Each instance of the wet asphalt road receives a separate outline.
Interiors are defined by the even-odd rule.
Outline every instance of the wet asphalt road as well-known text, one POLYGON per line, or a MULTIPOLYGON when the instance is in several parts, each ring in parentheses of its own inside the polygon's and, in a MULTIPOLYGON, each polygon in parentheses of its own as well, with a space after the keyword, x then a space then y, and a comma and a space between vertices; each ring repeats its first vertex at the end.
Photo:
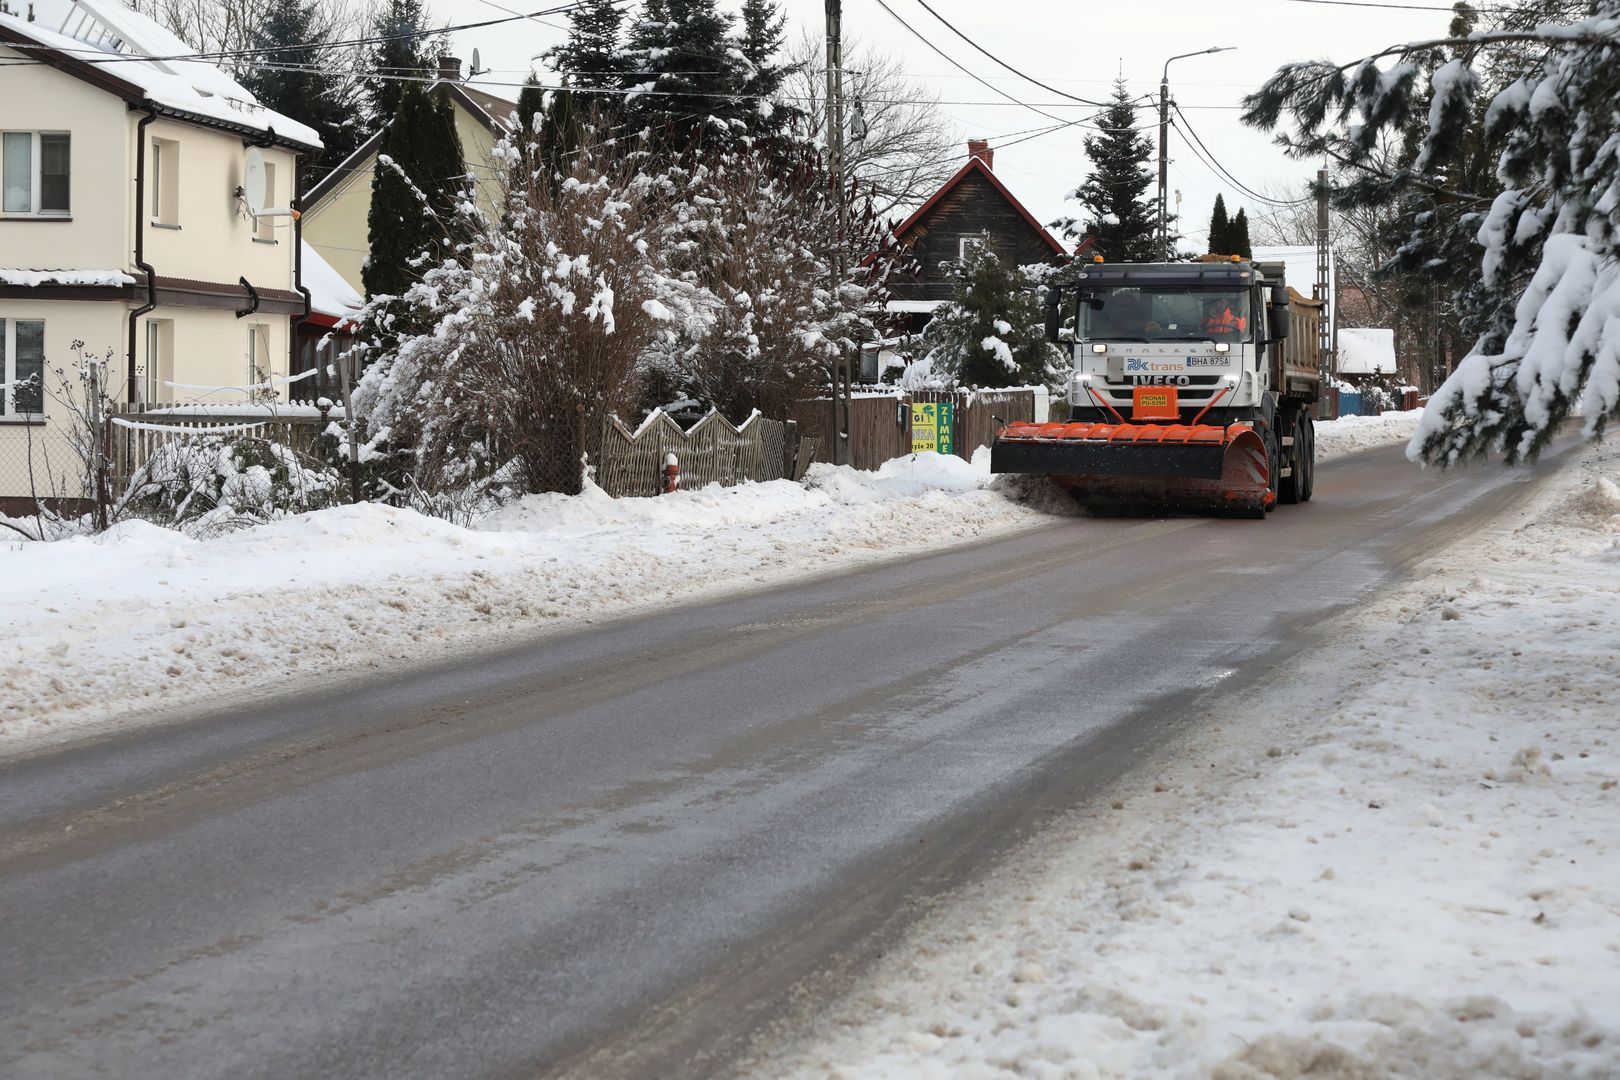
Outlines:
POLYGON ((1010 843, 1142 762, 1186 724, 1243 715, 1243 684, 1287 659, 1342 610, 1445 541, 1468 532, 1527 492, 1527 470, 1420 473, 1392 447, 1321 466, 1314 503, 1279 509, 1267 522, 1066 518, 1010 539, 662 614, 366 688, 160 728, 0 763, 0 1076, 19 1077, 706 1075, 734 1062, 750 1034, 872 953, 911 911, 988 866, 1010 843))

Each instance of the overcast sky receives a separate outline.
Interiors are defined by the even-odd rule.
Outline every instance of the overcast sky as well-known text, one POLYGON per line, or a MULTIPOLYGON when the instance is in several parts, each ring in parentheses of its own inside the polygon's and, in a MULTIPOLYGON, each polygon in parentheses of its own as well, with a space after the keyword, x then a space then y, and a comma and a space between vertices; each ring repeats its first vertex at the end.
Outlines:
MULTIPOLYGON (((1237 51, 1177 60, 1170 68, 1171 92, 1210 151, 1243 184, 1267 195, 1280 185, 1302 185, 1316 165, 1288 160, 1262 135, 1238 124, 1238 101, 1284 61, 1325 57, 1344 62, 1395 43, 1444 34, 1450 11, 1438 0, 1388 0, 1393 3, 1432 4, 1431 10, 1394 10, 1286 0, 1126 0, 1104 3, 1068 0, 927 0, 933 8, 989 53, 1041 81, 1075 95, 1103 101, 1120 70, 1135 92, 1156 95, 1165 58, 1214 46, 1237 46, 1237 51)), ((901 55, 916 82, 937 94, 963 140, 980 136, 998 142, 1054 121, 999 96, 923 43, 873 0, 844 0, 844 35, 901 55)), ((1064 198, 1088 173, 1081 128, 1075 127, 1009 146, 994 157, 996 174, 1044 222, 1074 211, 1064 198)), ((535 55, 565 38, 566 16, 549 16, 544 23, 525 21, 458 33, 454 45, 465 60, 476 46, 489 73, 481 79, 489 91, 515 98, 516 88, 493 84, 522 82, 535 55)), ((1092 116, 1097 110, 1066 101, 1005 71, 939 22, 916 0, 885 0, 896 14, 956 62, 1005 93, 1066 120, 1092 116)), ((1185 234, 1201 243, 1216 193, 1222 193, 1230 210, 1254 203, 1202 162, 1171 132, 1169 171, 1172 205, 1179 190, 1185 234)), ((438 18, 456 25, 559 4, 562 0, 429 0, 438 18)), ((821 35, 825 25, 823 0, 783 0, 793 37, 805 29, 821 35)), ((1142 122, 1156 142, 1157 108, 1142 113, 1142 122)))

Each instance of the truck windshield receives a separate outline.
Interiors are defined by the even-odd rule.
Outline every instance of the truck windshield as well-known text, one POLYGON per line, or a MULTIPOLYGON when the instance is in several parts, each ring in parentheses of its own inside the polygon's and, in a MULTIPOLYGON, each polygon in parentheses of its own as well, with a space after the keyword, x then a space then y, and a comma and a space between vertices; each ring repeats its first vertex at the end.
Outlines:
POLYGON ((1162 287, 1149 288, 1123 287, 1086 290, 1081 293, 1079 338, 1096 341, 1168 341, 1209 340, 1233 342, 1250 340, 1251 316, 1248 290, 1162 287))

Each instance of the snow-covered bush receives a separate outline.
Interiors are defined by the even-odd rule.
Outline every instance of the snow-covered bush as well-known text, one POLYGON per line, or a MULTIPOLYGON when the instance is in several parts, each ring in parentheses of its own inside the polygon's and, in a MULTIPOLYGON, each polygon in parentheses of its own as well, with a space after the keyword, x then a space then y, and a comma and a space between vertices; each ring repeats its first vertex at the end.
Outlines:
POLYGON ((544 112, 536 112, 531 127, 495 148, 508 169, 501 220, 484 220, 469 199, 462 207, 464 241, 447 260, 421 266, 421 279, 401 295, 374 304, 370 324, 426 327, 390 346, 384 333, 352 401, 367 430, 361 457, 394 465, 383 491, 400 499, 411 486, 437 493, 497 483, 519 492, 580 491, 583 455, 606 416, 686 398, 740 420, 754 410, 781 417, 807 388, 823 384, 823 364, 874 332, 893 248, 870 215, 856 214, 850 235, 882 257, 851 261, 837 290, 824 248, 838 233, 836 210, 815 154, 786 140, 758 141, 748 153, 727 151, 675 161, 651 154, 639 140, 607 140, 586 121, 577 148, 559 154, 544 112))
POLYGON ((828 240, 839 235, 837 210, 822 163, 811 148, 782 139, 746 152, 725 152, 663 174, 658 184, 667 202, 658 230, 663 261, 657 282, 664 327, 645 357, 654 404, 680 395, 739 420, 755 409, 770 417, 783 417, 793 403, 827 385, 826 370, 839 354, 874 336, 895 257, 887 231, 857 203, 846 240, 848 250, 880 254, 870 259, 850 258, 841 286, 835 291, 828 240))
POLYGON ((637 397, 637 361, 663 323, 655 297, 654 178, 639 173, 635 163, 597 144, 572 155, 562 176, 554 175, 542 155, 520 153, 520 142, 534 136, 522 133, 495 150, 509 165, 502 219, 486 221, 469 202, 462 207, 470 239, 391 304, 432 329, 375 358, 353 395, 356 412, 367 425, 371 450, 390 450, 423 490, 447 491, 505 476, 523 491, 579 491, 585 431, 607 412, 626 411, 637 397))
POLYGON ((334 469, 301 458, 294 450, 274 441, 248 436, 199 434, 161 444, 131 480, 128 488, 117 504, 118 516, 139 516, 163 525, 184 525, 192 530, 268 520, 288 514, 326 508, 340 502, 340 474, 334 469))

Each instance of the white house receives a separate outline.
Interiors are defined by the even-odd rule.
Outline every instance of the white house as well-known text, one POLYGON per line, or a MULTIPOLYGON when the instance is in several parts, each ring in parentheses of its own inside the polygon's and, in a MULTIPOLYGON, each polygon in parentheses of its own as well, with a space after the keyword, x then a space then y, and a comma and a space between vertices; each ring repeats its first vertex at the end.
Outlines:
MULTIPOLYGON (((314 130, 259 105, 250 93, 212 64, 181 58, 194 51, 156 23, 113 0, 9 0, 0 12, 0 381, 0 499, 39 491, 39 476, 19 473, 23 445, 37 466, 40 448, 61 437, 68 410, 53 401, 54 369, 71 369, 77 341, 89 355, 111 356, 106 379, 115 401, 244 400, 247 390, 203 390, 198 387, 246 387, 290 371, 294 324, 310 311, 300 279, 299 225, 292 211, 299 155, 320 148, 314 130), (284 214, 256 217, 248 211, 243 184, 250 155, 264 163, 264 209, 285 208, 284 214)), ((51 487, 60 489, 62 449, 57 447, 51 487)))

